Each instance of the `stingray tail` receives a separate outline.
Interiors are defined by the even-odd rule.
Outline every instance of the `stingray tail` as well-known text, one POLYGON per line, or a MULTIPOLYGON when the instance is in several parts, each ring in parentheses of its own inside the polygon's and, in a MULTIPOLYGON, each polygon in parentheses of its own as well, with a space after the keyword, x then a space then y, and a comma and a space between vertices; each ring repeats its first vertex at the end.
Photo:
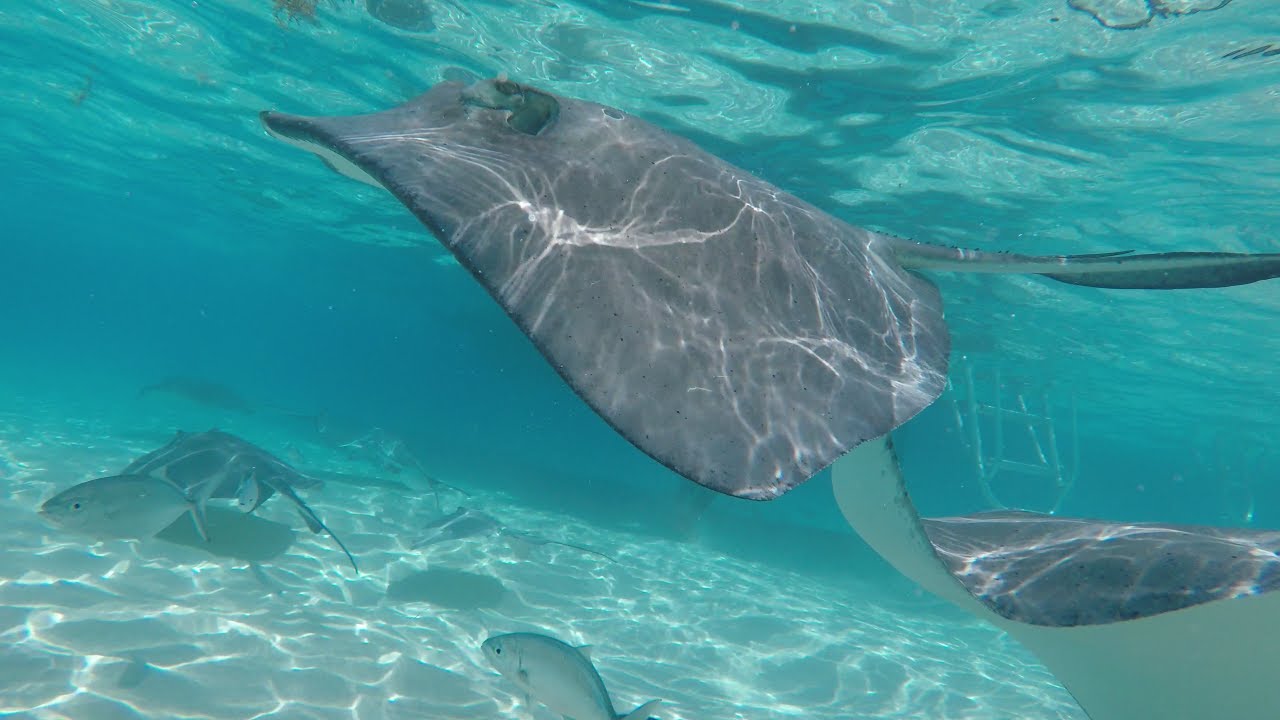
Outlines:
POLYGON ((626 715, 616 715, 617 720, 646 720, 650 717, 651 713, 655 712, 661 703, 661 700, 651 700, 626 715))
POLYGON ((443 482, 427 471, 425 467, 417 457, 411 453, 406 453, 408 457, 419 473, 427 482, 429 487, 433 493, 437 512, 442 511, 442 506, 440 494, 441 488, 452 490, 469 498, 472 497, 470 493, 460 488, 443 482))
POLYGON ((1180 289, 1230 287, 1280 277, 1280 253, 1175 252, 1171 253, 1137 254, 1127 251, 1081 255, 1037 256, 986 252, 930 245, 886 237, 900 263, 908 268, 978 273, 1037 274, 1068 284, 1113 289, 1180 289))
POLYGON ((325 532, 331 537, 346 555, 358 575, 360 571, 355 558, 338 536, 322 522, 318 516, 288 484, 281 483, 276 486, 276 490, 289 499, 296 505, 298 511, 312 532, 325 532))
POLYGON ((617 562, 616 558, 601 552, 584 547, 567 543, 548 540, 544 543, 558 545, 564 547, 574 549, 586 553, 598 556, 616 564, 617 562))

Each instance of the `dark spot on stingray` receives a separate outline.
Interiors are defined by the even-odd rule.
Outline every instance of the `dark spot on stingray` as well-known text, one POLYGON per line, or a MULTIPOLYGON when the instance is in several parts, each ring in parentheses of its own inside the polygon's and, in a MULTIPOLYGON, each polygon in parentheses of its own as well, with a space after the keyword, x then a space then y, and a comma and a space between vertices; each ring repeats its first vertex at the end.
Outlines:
POLYGON ((425 0, 366 0, 366 9, 368 13, 377 19, 387 24, 400 29, 413 32, 428 32, 435 29, 430 6, 425 0))
POLYGON ((394 602, 423 602, 450 609, 467 610, 496 607, 507 593, 501 582, 491 576, 475 574, 453 569, 440 568, 413 573, 390 583, 386 595, 387 599, 394 602))
POLYGON ((156 535, 159 540, 202 550, 216 556, 256 562, 268 561, 280 557, 294 543, 295 533, 289 526, 252 515, 221 507, 209 506, 206 510, 206 524, 210 539, 207 543, 199 536, 189 515, 185 515, 156 535))

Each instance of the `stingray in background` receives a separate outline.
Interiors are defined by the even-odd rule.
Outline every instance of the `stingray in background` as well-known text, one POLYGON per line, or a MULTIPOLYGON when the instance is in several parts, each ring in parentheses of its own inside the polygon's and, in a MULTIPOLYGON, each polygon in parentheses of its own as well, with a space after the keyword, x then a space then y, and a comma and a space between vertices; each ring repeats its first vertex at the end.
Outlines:
POLYGON ((157 383, 139 389, 138 398, 144 398, 153 393, 163 393, 183 398, 192 402, 212 408, 234 411, 243 414, 254 414, 255 408, 251 403, 229 387, 222 384, 197 378, 182 376, 173 376, 164 379, 157 383))
POLYGON ((355 559, 340 538, 329 529, 297 493, 295 489, 315 487, 320 482, 304 475, 270 453, 232 434, 213 429, 205 432, 194 433, 178 431, 169 443, 131 462, 120 475, 151 475, 163 478, 189 492, 201 505, 211 499, 235 499, 243 512, 250 513, 277 492, 291 501, 312 533, 326 532, 347 556, 354 569, 360 572, 355 559))
POLYGON ((911 501, 888 437, 869 442, 834 462, 831 479, 838 504, 853 529, 894 567, 926 589, 1002 629, 1034 653, 1076 699, 1091 720, 1218 720, 1274 717, 1280 705, 1280 685, 1273 676, 1280 663, 1280 646, 1268 634, 1280 621, 1280 532, 1079 519, 1020 512, 989 512, 954 518, 920 519, 911 501))
POLYGON ((1173 289, 1238 285, 1280 276, 1280 254, 1187 252, 1141 255, 1122 253, 1047 257, 989 253, 921 244, 854 227, 639 118, 612 107, 560 96, 500 78, 472 84, 444 82, 399 107, 362 116, 308 118, 266 111, 260 117, 270 135, 318 154, 330 168, 396 195, 481 283, 580 397, 632 444, 683 476, 723 493, 762 501, 780 496, 859 444, 883 436, 933 402, 944 389, 950 344, 938 289, 916 270, 1038 274, 1067 283, 1106 288, 1173 289))
POLYGON ((476 510, 459 507, 453 513, 434 520, 425 527, 422 533, 411 545, 412 549, 417 550, 427 546, 470 538, 497 535, 514 538, 536 545, 558 545, 601 557, 612 562, 618 562, 612 556, 580 546, 541 538, 514 531, 504 526, 491 516, 476 510))
POLYGON ((318 427, 323 421, 324 413, 319 414, 302 412, 268 404, 254 404, 226 385, 212 381, 188 376, 170 376, 157 383, 145 386, 139 390, 137 397, 141 399, 155 393, 169 394, 209 408, 231 411, 246 415, 253 415, 260 409, 279 415, 306 420, 318 427))
POLYGON ((402 439, 379 427, 375 427, 366 433, 336 447, 347 450, 349 457, 362 459, 382 470, 398 474, 408 467, 415 469, 418 475, 426 481, 434 496, 437 511, 442 510, 440 493, 442 488, 470 497, 470 493, 455 486, 445 483, 430 473, 402 439))

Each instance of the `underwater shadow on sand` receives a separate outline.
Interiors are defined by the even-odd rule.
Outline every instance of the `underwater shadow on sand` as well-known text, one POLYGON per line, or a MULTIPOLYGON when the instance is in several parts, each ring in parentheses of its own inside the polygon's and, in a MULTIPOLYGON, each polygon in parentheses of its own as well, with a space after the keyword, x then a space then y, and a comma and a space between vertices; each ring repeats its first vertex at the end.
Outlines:
POLYGON ((255 562, 269 561, 282 556, 292 545, 295 539, 295 532, 289 526, 252 515, 221 507, 209 506, 206 510, 206 524, 210 539, 207 543, 199 536, 189 515, 185 515, 156 535, 162 541, 201 550, 216 556, 255 562))
POLYGON ((452 609, 469 610, 496 607, 503 599, 507 592, 503 584, 492 576, 476 574, 452 569, 441 568, 415 572, 389 583, 386 593, 387 600, 396 603, 425 602, 433 605, 452 609))

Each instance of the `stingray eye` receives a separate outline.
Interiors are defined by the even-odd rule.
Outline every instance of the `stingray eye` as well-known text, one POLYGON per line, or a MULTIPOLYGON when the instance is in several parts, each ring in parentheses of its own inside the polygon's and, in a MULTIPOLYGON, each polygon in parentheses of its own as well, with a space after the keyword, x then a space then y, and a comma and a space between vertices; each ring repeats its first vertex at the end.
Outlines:
POLYGON ((534 90, 527 90, 523 97, 523 102, 518 105, 507 119, 508 126, 517 131, 529 135, 537 135, 555 120, 558 115, 560 104, 554 97, 534 90))
POLYGON ((520 93, 520 88, 518 84, 509 80, 500 80, 502 79, 494 81, 494 88, 499 92, 505 95, 512 96, 516 95, 520 93))

